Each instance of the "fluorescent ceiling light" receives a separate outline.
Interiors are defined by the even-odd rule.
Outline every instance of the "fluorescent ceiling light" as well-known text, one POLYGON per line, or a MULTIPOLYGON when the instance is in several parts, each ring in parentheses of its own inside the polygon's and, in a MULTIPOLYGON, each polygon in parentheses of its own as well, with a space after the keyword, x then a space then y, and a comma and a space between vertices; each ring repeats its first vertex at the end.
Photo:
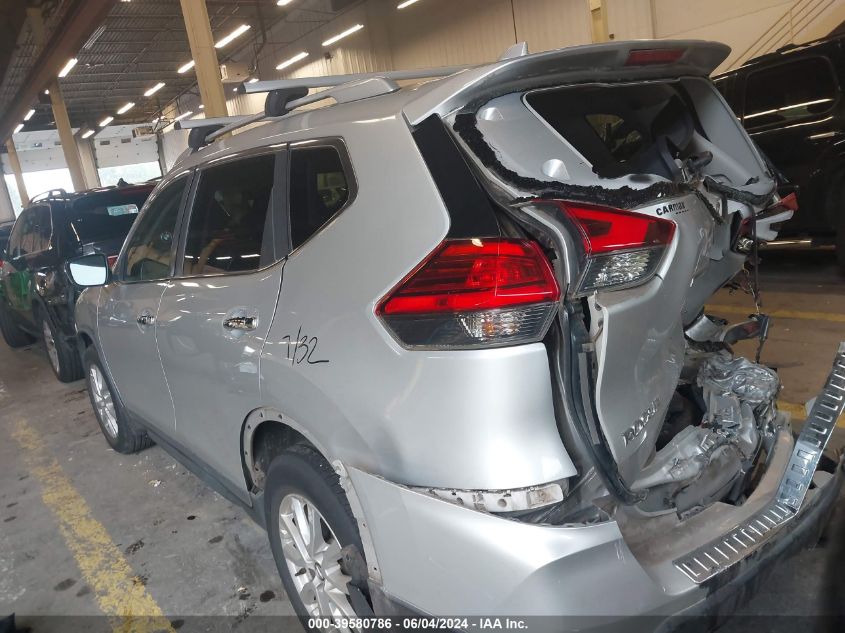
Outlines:
POLYGON ((99 126, 101 127, 105 127, 106 126, 114 120, 114 116, 108 116, 103 119, 103 120, 99 122, 99 126))
POLYGON ((26 115, 25 115, 23 120, 26 121, 30 120, 35 113, 35 111, 34 109, 30 109, 26 115))
POLYGON ((62 78, 67 76, 68 74, 78 62, 78 59, 72 57, 59 72, 58 77, 62 78))
POLYGON ((82 139, 86 139, 93 135, 95 133, 94 130, 88 130, 82 134, 81 137, 82 139))
POLYGON ((144 96, 147 97, 151 96, 154 94, 163 87, 165 86, 165 82, 159 82, 145 92, 144 91, 144 96))
POLYGON ((277 3, 278 6, 285 6, 291 3, 293 1, 291 0, 278 0, 277 3))
POLYGON ((322 46, 329 46, 346 37, 364 28, 363 24, 357 24, 350 28, 335 36, 330 38, 322 43, 322 46))
POLYGON ((194 60, 192 60, 179 67, 179 68, 177 72, 181 74, 186 72, 192 68, 193 68, 195 64, 194 60))
POLYGON ((117 113, 119 115, 123 114, 130 110, 136 104, 133 102, 128 102, 118 110, 117 113))
POLYGON ((416 3, 419 0, 406 0, 397 5, 397 9, 403 9, 416 3))
POLYGON ((255 83, 259 81, 259 80, 260 79, 252 77, 254 78, 249 79, 247 83, 255 83))
POLYGON ((45 89, 44 92, 45 95, 49 95, 50 94, 49 89, 45 89))
POLYGON ((188 111, 174 118, 173 121, 174 122, 178 121, 187 117, 193 114, 193 111, 188 111))
POLYGON ((15 128, 13 133, 16 134, 20 132, 23 129, 24 125, 23 123, 19 123, 15 128))
POLYGON ((309 56, 309 53, 303 51, 284 61, 277 65, 276 69, 281 70, 288 67, 305 58, 309 56))
POLYGON ((252 27, 248 24, 242 24, 229 34, 217 42, 215 44, 215 48, 220 48, 224 47, 232 41, 250 29, 252 27))
POLYGON ((93 45, 105 31, 105 25, 103 24, 97 28, 83 45, 83 50, 89 50, 93 45))

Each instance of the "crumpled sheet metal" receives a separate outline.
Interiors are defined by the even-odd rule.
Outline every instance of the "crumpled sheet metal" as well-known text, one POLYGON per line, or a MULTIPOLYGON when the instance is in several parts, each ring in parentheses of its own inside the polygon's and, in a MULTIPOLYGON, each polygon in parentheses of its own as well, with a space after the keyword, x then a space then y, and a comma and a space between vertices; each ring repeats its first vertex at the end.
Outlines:
POLYGON ((778 376, 773 370, 740 357, 734 358, 725 353, 709 357, 701 366, 697 378, 697 384, 703 388, 707 387, 725 394, 734 394, 741 400, 755 406, 772 401, 777 394, 780 387, 780 381, 778 376))

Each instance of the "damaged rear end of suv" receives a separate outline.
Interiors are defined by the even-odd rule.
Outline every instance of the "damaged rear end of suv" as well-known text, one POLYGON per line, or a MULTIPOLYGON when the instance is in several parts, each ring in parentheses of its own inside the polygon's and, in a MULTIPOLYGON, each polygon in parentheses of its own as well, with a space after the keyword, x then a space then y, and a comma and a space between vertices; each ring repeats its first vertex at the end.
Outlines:
POLYGON ((570 625, 590 626, 636 615, 673 616, 727 613, 775 559, 817 537, 841 484, 842 464, 821 456, 845 397, 845 349, 832 350, 833 368, 799 436, 793 434, 788 415, 778 410, 779 379, 776 371, 734 353, 733 344, 744 339, 766 340, 770 319, 758 312, 735 326, 705 310, 711 296, 735 277, 750 276, 746 263, 796 209, 791 199, 779 199, 773 174, 708 77, 729 53, 727 46, 711 42, 677 41, 593 45, 533 55, 517 55, 423 86, 402 110, 452 220, 445 243, 381 302, 376 313, 404 347, 449 341, 446 349, 472 348, 467 339, 505 346, 540 341, 547 351, 554 415, 573 475, 516 489, 490 490, 394 484, 351 467, 349 475, 372 534, 371 557, 379 560, 378 581, 387 603, 435 614, 536 614, 586 618, 570 625), (554 292, 542 295, 543 270, 515 265, 492 272, 515 304, 521 274, 526 307, 516 310, 497 305, 449 323, 436 303, 438 273, 458 270, 464 241, 484 247, 483 223, 496 226, 496 254, 518 257, 535 248, 554 279, 554 292), (404 547, 406 534, 415 534, 415 548, 404 547), (413 320, 407 312, 430 312, 413 320))

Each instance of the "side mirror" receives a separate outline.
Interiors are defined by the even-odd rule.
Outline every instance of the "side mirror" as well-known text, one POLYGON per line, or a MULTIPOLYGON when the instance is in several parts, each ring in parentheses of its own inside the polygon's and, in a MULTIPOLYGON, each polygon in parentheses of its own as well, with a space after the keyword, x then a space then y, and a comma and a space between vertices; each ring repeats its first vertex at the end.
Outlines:
POLYGON ((84 287, 99 286, 106 284, 109 278, 110 270, 108 264, 107 257, 102 254, 92 254, 76 258, 68 262, 68 274, 75 285, 84 287))

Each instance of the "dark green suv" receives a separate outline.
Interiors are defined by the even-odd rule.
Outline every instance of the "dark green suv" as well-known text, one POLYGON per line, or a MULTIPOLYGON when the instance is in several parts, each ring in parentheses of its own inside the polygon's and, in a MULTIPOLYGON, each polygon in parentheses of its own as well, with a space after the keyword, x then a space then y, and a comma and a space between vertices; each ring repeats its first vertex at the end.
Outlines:
POLYGON ((82 367, 75 345, 74 305, 81 289, 72 283, 65 266, 68 260, 81 255, 100 253, 112 259, 116 257, 137 215, 153 188, 152 184, 117 188, 106 188, 71 194, 58 190, 36 197, 16 220, 0 262, 0 331, 9 347, 21 347, 39 339, 43 341, 54 371, 61 382, 68 382, 82 378, 82 367))

